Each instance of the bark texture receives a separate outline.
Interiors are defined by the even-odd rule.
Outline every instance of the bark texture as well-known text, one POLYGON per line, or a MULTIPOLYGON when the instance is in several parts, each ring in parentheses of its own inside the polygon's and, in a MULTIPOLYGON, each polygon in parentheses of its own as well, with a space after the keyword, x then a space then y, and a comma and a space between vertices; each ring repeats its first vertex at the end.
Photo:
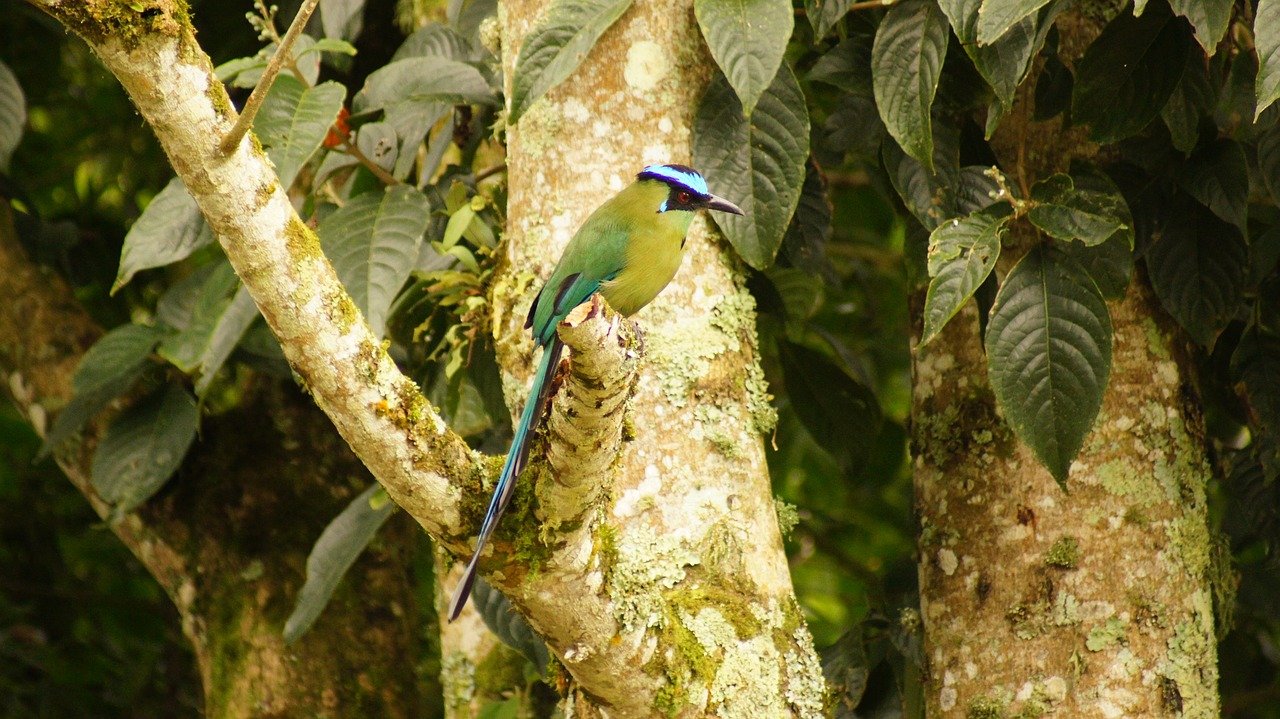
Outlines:
MULTIPOLYGON (((1100 415, 1062 491, 1002 420, 991 391, 973 302, 933 342, 913 353, 912 452, 919 523, 919 571, 926 660, 926 695, 928 716, 974 718, 1053 715, 1089 718, 1218 716, 1214 592, 1229 586, 1207 523, 1205 487, 1211 476, 1195 375, 1186 341, 1161 308, 1139 270, 1122 300, 1108 302, 1114 330, 1112 373, 1100 415)), ((1078 159, 1098 161, 1099 148, 1086 140, 1084 128, 1062 129, 1060 120, 1032 123, 1032 89, 1026 86, 991 142, 1003 168, 1024 187, 1078 159)), ((1096 24, 1072 13, 1058 21, 1063 58, 1076 58, 1098 33, 1096 24)), ((999 272, 1007 271, 1017 250, 1002 256, 999 272)))

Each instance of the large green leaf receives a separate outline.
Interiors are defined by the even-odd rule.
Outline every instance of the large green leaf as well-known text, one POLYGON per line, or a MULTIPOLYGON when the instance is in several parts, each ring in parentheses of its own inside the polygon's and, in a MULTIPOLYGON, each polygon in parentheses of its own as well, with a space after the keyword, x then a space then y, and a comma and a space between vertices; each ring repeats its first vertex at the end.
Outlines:
POLYGON ((214 235, 208 229, 198 207, 179 178, 175 177, 153 198, 125 236, 118 273, 111 291, 116 292, 131 280, 135 273, 141 270, 168 265, 188 257, 191 253, 214 240, 214 235))
POLYGON ((258 309, 246 287, 241 285, 232 299, 217 318, 203 350, 198 359, 197 368, 200 375, 194 386, 196 396, 203 398, 217 373, 225 363, 251 324, 259 315, 258 309))
POLYGON ((460 61, 468 60, 471 50, 469 43, 451 28, 437 22, 422 27, 412 33, 397 50, 392 58, 392 62, 415 57, 438 56, 460 61))
POLYGON ((158 353, 185 373, 194 373, 200 365, 202 357, 211 351, 218 327, 227 311, 239 281, 229 263, 224 260, 216 264, 196 292, 183 298, 191 303, 188 312, 179 326, 181 331, 167 337, 159 344, 158 353))
POLYGON ((388 308, 408 277, 419 252, 423 235, 430 218, 430 208, 426 196, 409 185, 398 185, 387 189, 384 193, 371 192, 361 195, 322 221, 317 229, 321 244, 347 291, 364 314, 375 335, 383 336, 388 308))
POLYGON ((340 38, 353 39, 358 35, 362 24, 360 14, 364 10, 365 0, 320 0, 319 5, 323 30, 326 38, 340 38))
POLYGON ((821 352, 782 339, 779 343, 779 352, 787 391, 796 414, 817 443, 846 467, 859 465, 868 455, 881 428, 882 418, 881 410, 873 392, 821 352))
POLYGON ((569 76, 584 60, 598 39, 623 13, 631 4, 632 0, 554 0, 546 17, 529 33, 519 51, 513 74, 508 123, 515 124, 534 102, 569 76))
POLYGON ((763 269, 772 263, 797 205, 803 185, 809 141, 809 122, 803 94, 789 66, 784 63, 749 119, 744 116, 735 93, 723 75, 713 80, 698 108, 693 130, 693 162, 705 171, 712 191, 737 203, 744 211, 744 216, 716 213, 713 218, 740 256, 752 267, 763 269))
POLYGON ((286 644, 292 644, 310 628, 329 601, 338 583, 370 542, 376 532, 391 515, 396 506, 376 482, 350 502, 346 508, 325 527, 308 556, 306 567, 306 580, 298 595, 292 612, 286 621, 283 633, 286 644))
POLYGON ((1032 204, 1027 216, 1032 223, 1050 235, 1061 240, 1076 240, 1088 245, 1098 245, 1117 233, 1126 233, 1130 247, 1133 241, 1132 219, 1126 203, 1119 191, 1106 192, 1076 186, 1071 176, 1060 173, 1036 183, 1031 190, 1032 204))
POLYGON ((160 489, 181 464, 198 431, 199 411, 193 397, 179 385, 168 385, 121 413, 108 429, 98 447, 92 464, 91 484, 102 498, 113 505, 112 517, 117 519, 130 512, 160 489))
POLYGON ((789 0, 694 0, 694 11, 703 35, 713 57, 739 98, 744 114, 751 115, 759 99, 777 75, 794 23, 793 12, 789 0))
POLYGON ((1096 418, 1108 382, 1111 364, 1112 325, 1106 303, 1087 273, 1067 255, 1052 249, 1035 247, 1011 270, 1001 287, 991 311, 985 337, 992 388, 1010 426, 1064 489, 1070 468, 1096 418))
POLYGON ((21 139, 26 122, 26 105, 22 89, 16 77, 5 63, 0 60, 0 172, 7 172, 11 156, 21 139))
POLYGON ((935 138, 932 171, 923 164, 908 155, 894 142, 883 142, 881 152, 882 164, 889 176, 890 181, 908 209, 926 229, 932 230, 944 221, 955 217, 955 194, 960 178, 958 133, 946 124, 938 122, 932 133, 935 138))
POLYGON ((1189 159, 1178 175, 1177 182, 1182 188, 1224 220, 1233 224, 1243 232, 1247 231, 1249 184, 1248 165, 1244 151, 1239 142, 1223 138, 1215 141, 1197 150, 1189 159))
POLYGON ((1006 109, 1011 107, 1015 92, 1030 70, 1031 61, 1044 42, 1060 3, 1053 1, 1019 20, 997 39, 988 43, 978 43, 979 11, 983 4, 982 0, 940 0, 939 5, 948 18, 953 30, 975 67, 992 88, 1006 109))
POLYGON ((1280 0, 1259 0, 1254 19, 1254 41, 1259 64, 1255 85, 1257 102, 1254 116, 1254 120, 1280 97, 1280 0))
POLYGON ((1174 13, 1185 18, 1194 26, 1196 38, 1207 56, 1213 56, 1217 46, 1225 36, 1231 17, 1234 0, 1169 0, 1174 13))
POLYGON ((926 297, 921 345, 931 341, 979 288, 994 268, 1000 253, 1002 236, 1009 220, 1007 208, 1002 212, 982 212, 944 223, 932 231, 929 239, 928 270, 931 279, 926 297))
POLYGON ((1150 7, 1139 19, 1124 12, 1108 25, 1077 65, 1072 101, 1072 121, 1091 126, 1090 138, 1101 143, 1115 142, 1137 133, 1158 115, 1178 83, 1184 70, 1189 41, 1185 24, 1175 20, 1165 5, 1150 7))
POLYGON ((46 437, 39 453, 42 457, 77 431, 111 401, 131 388, 149 366, 148 358, 164 334, 161 330, 144 325, 126 324, 112 330, 98 340, 85 354, 78 365, 72 381, 73 394, 70 400, 60 413, 46 437))
POLYGON ((1145 257, 1152 284, 1163 305, 1196 342, 1207 347, 1212 346, 1218 334, 1233 317, 1241 302, 1248 271, 1248 248, 1240 231, 1185 195, 1170 205, 1161 233, 1146 250, 1145 257))
POLYGON ((289 188, 300 169, 320 147, 336 119, 346 97, 346 88, 342 85, 332 81, 308 88, 291 75, 283 74, 271 87, 255 123, 255 132, 265 148, 276 169, 282 187, 289 188))
POLYGON ((982 0, 978 16, 976 42, 990 45, 1016 25, 1037 11, 1052 0, 982 0))
POLYGON ((893 6, 881 22, 876 34, 872 57, 872 76, 876 103, 886 128, 906 153, 923 164, 932 172, 933 148, 931 109, 938 85, 950 33, 945 16, 935 3, 925 0, 909 0, 893 6))

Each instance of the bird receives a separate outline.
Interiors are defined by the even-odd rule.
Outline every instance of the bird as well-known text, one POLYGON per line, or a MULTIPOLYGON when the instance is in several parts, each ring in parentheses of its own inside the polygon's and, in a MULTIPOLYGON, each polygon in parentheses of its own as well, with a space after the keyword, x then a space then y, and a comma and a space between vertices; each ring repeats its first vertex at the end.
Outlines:
POLYGON ((448 612, 449 621, 455 620, 465 605, 474 582, 480 556, 513 495, 516 479, 527 463, 530 444, 544 412, 552 390, 552 380, 564 348, 556 329, 572 310, 599 293, 616 312, 628 318, 652 301, 674 277, 681 263, 687 233, 697 210, 709 210, 744 215, 737 205, 710 192, 703 175, 683 164, 655 164, 646 166, 628 186, 600 205, 577 230, 532 304, 524 324, 543 353, 509 450, 484 518, 473 553, 454 592, 448 612))

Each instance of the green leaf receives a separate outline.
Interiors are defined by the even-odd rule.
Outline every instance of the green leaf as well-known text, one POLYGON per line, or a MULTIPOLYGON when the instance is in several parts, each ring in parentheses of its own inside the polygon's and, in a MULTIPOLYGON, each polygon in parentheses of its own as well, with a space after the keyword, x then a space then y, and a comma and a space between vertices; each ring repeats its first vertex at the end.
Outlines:
POLYGON ((1124 198, 1117 189, 1112 192, 1102 192, 1081 187, 1077 188, 1069 175, 1059 173, 1036 183, 1031 190, 1032 204, 1027 216, 1032 223, 1051 236, 1064 241, 1076 240, 1088 245, 1098 245, 1117 233, 1125 232, 1131 247, 1133 242, 1132 218, 1124 198))
POLYGON ((144 325, 126 324, 112 330, 99 339, 82 357, 72 381, 72 398, 59 414, 39 451, 39 457, 44 457, 53 449, 80 429, 110 402, 130 389, 149 366, 148 358, 164 334, 161 330, 144 325))
MULTIPOLYGON (((1239 383, 1242 397, 1247 405, 1251 429, 1255 435, 1255 440, 1266 439, 1262 444, 1273 447, 1280 443, 1280 337, 1261 331, 1252 324, 1243 334, 1231 360, 1231 373, 1233 380, 1239 383)), ((1262 460, 1270 475, 1280 471, 1280 458, 1273 452, 1263 452, 1262 460)))
POLYGON ((984 212, 943 223, 932 232, 929 239, 928 270, 931 279, 927 293, 924 311, 924 326, 920 346, 930 342, 973 295, 991 273, 1000 254, 1002 237, 1006 230, 1009 219, 1007 210, 1002 212, 984 212))
POLYGON ((739 98, 745 115, 751 115, 760 97, 770 86, 778 72, 794 23, 792 7, 788 0, 694 0, 694 10, 700 28, 713 57, 739 98))
POLYGON ((1090 246, 1079 242, 1058 242, 1053 246, 1063 251, 1082 266, 1093 280, 1104 297, 1108 299, 1119 299, 1124 296, 1130 282, 1134 266, 1134 254, 1132 236, 1126 230, 1115 234, 1102 243, 1090 246))
POLYGON ((735 202, 744 212, 743 216, 715 213, 712 217, 741 257, 754 268, 763 269, 772 263, 798 203, 804 180, 809 141, 809 122, 803 94, 789 66, 784 63, 750 118, 744 116, 734 92, 723 75, 712 81, 698 108, 693 127, 693 163, 705 171, 712 191, 735 202))
POLYGON ((1170 0, 1170 4, 1175 14, 1186 18, 1195 29, 1195 36, 1207 56, 1213 57, 1217 46, 1224 37, 1230 22, 1234 0, 1170 0))
POLYGON ((329 601, 337 585, 396 507, 394 503, 379 500, 378 495, 386 496, 376 482, 350 502, 345 509, 325 527, 308 556, 306 567, 306 578, 284 627, 283 636, 286 644, 291 644, 301 637, 313 624, 329 601))
POLYGON ((25 97, 16 77, 5 63, 0 60, 0 172, 8 172, 11 156, 21 140, 27 119, 25 97))
POLYGON ((388 308, 408 277, 418 256, 423 234, 430 219, 430 206, 425 196, 410 185, 399 185, 388 188, 384 193, 371 192, 361 195, 322 221, 317 230, 323 249, 349 294, 364 314, 374 334, 379 337, 383 336, 388 308))
POLYGON ((1136 134, 1158 115, 1178 84, 1185 67, 1189 41, 1184 24, 1175 20, 1163 4, 1151 8, 1138 19, 1124 12, 1109 24, 1077 64, 1072 103, 1073 122, 1091 125, 1090 138, 1099 143, 1111 143, 1136 134))
POLYGON ((291 186, 299 170, 320 147, 336 119, 346 97, 345 87, 332 81, 308 88, 291 75, 281 75, 271 87, 256 121, 255 131, 275 166, 283 189, 291 186))
POLYGON ((357 55, 357 49, 349 42, 337 38, 327 37, 317 41, 310 47, 299 54, 299 57, 308 53, 322 53, 326 52, 351 56, 357 55))
POLYGON ((457 104, 494 105, 499 98, 480 72, 470 65, 436 55, 425 55, 396 61, 371 74, 362 90, 353 98, 353 111, 362 114, 382 110, 387 124, 394 128, 400 140, 400 147, 393 175, 398 178, 406 177, 418 154, 417 149, 431 128, 457 104))
POLYGON ((976 41, 981 44, 989 44, 994 42, 1017 24, 1037 11, 1052 0, 982 0, 978 16, 976 41))
POLYGON ((782 251, 791 264, 811 276, 823 276, 835 281, 835 272, 825 253, 826 247, 832 235, 833 206, 828 194, 827 182, 817 164, 811 161, 806 165, 806 175, 800 199, 783 241, 782 251))
POLYGON ((1239 231, 1184 194, 1171 203, 1161 232, 1146 250, 1145 259, 1154 289, 1162 304, 1195 341, 1205 347, 1211 347, 1219 333, 1233 317, 1241 303, 1248 272, 1248 247, 1239 231))
POLYGON ((205 277, 204 281, 190 299, 191 307, 180 332, 166 337, 158 347, 159 354, 176 367, 189 374, 196 371, 203 356, 208 352, 220 320, 226 312, 239 281, 229 263, 222 259, 205 277))
POLYGON ((1189 159, 1177 176, 1178 185, 1224 220, 1233 224, 1243 232, 1247 231, 1249 184, 1249 172, 1244 150, 1238 142, 1228 139, 1219 139, 1197 150, 1189 159))
POLYGON ((932 172, 923 164, 906 154, 895 142, 885 142, 882 146, 882 163, 894 187, 908 209, 926 229, 931 231, 943 222, 955 217, 955 191, 960 179, 958 136, 957 130, 939 122, 932 133, 935 139, 932 172))
POLYGON ((1184 154, 1188 154, 1198 145, 1201 120, 1211 112, 1216 98, 1208 76, 1208 70, 1202 57, 1195 53, 1188 53, 1186 65, 1179 83, 1161 111, 1161 116, 1169 130, 1174 146, 1184 154))
POLYGON ((862 34, 857 34, 844 39, 817 60, 807 75, 809 81, 823 82, 847 91, 861 95, 871 96, 873 91, 870 79, 871 55, 873 38, 862 34))
POLYGON ((1255 83, 1257 102, 1254 116, 1255 120, 1280 97, 1280 0, 1259 0, 1254 19, 1254 39, 1259 65, 1255 83))
POLYGON ((384 66, 370 75, 361 91, 353 99, 353 109, 360 114, 383 108, 388 112, 388 119, 396 106, 409 104, 442 103, 446 105, 467 104, 494 105, 497 101, 497 96, 482 74, 473 66, 441 56, 427 55, 406 58, 384 66))
POLYGON ((452 29, 439 23, 431 23, 413 32, 397 50, 392 58, 392 62, 414 57, 422 57, 437 56, 459 61, 466 61, 470 53, 469 43, 452 29))
POLYGON ((113 294, 129 282, 138 271, 167 265, 186 258, 194 251, 212 242, 215 236, 209 232, 198 207, 179 178, 175 177, 150 202, 125 236, 118 273, 111 290, 113 294))
POLYGON ((923 0, 910 0, 892 6, 877 30, 872 57, 872 74, 876 103, 886 128, 906 153, 923 164, 932 173, 933 147, 931 108, 938 85, 950 33, 945 16, 934 3, 923 0))
POLYGON ((197 397, 203 398, 217 373, 225 363, 251 324, 259 315, 258 309, 247 289, 242 284, 225 309, 216 319, 207 341, 197 363, 197 369, 200 375, 194 386, 194 390, 197 397))
POLYGON ((815 41, 819 41, 846 15, 854 0, 805 0, 804 4, 807 17, 813 29, 815 41))
POLYGON ((1043 8, 1024 17, 1015 23, 995 41, 983 44, 978 43, 978 18, 982 0, 940 0, 939 5, 948 18, 953 30, 975 67, 992 88, 1006 109, 1011 107, 1016 90, 1031 69, 1031 60, 1043 45, 1055 15, 1062 4, 1052 0, 1043 8))
POLYGON ((1269 192, 1273 203, 1280 205, 1280 124, 1267 129, 1259 136, 1257 144, 1257 156, 1260 173, 1269 192))
POLYGON ((1036 246, 1013 268, 1003 282, 992 308, 985 337, 992 388, 1008 422, 1017 436, 1027 445, 1060 485, 1065 486, 1069 470, 1096 418, 1108 382, 1111 365, 1112 324, 1105 301, 1082 267, 1061 252, 1036 246))
POLYGON ((545 19, 531 31, 520 48, 513 73, 508 124, 515 124, 531 105, 570 75, 584 60, 598 39, 622 14, 631 4, 631 0, 554 0, 545 19))
POLYGON ((319 7, 324 34, 327 39, 340 38, 354 38, 358 35, 362 24, 360 15, 364 8, 365 0, 320 0, 319 7))
POLYGON ((181 386, 169 385, 145 398, 119 415, 108 429, 98 447, 92 464, 91 484, 101 497, 113 505, 112 518, 118 519, 129 513, 159 490, 180 465, 196 435, 199 422, 199 412, 193 397, 181 386))
POLYGON ((786 387, 793 409, 816 442, 846 467, 859 465, 869 453, 880 430, 882 419, 881 410, 873 392, 821 352, 781 339, 779 349, 786 387))

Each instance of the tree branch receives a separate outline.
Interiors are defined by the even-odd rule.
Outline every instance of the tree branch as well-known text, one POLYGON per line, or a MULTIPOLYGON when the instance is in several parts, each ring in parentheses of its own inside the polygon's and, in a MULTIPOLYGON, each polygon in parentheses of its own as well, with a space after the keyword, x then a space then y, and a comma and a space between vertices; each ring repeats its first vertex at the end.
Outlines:
POLYGON ((460 505, 463 486, 478 493, 486 467, 423 398, 417 386, 399 371, 341 286, 313 231, 298 217, 267 158, 256 145, 242 142, 228 155, 218 145, 234 124, 232 104, 176 3, 160 2, 162 12, 133 12, 128 5, 36 0, 36 4, 86 40, 125 88, 143 118, 151 126, 174 167, 218 237, 227 256, 275 334, 295 371, 304 379, 314 399, 393 498, 430 533, 456 551, 464 549, 471 525, 463 520, 460 505))

